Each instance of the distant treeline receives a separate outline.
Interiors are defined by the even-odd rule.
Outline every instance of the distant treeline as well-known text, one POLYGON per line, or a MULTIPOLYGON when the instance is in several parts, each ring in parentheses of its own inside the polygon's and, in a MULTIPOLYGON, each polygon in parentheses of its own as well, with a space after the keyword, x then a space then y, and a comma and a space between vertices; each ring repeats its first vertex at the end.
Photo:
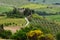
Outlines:
POLYGON ((3 14, 4 14, 8 17, 15 18, 13 17, 17 18, 20 18, 31 15, 33 12, 34 14, 34 10, 27 8, 16 8, 14 7, 12 11, 7 12, 3 12, 3 14))
POLYGON ((60 5, 60 3, 52 3, 55 5, 60 5))
POLYGON ((44 11, 43 12, 41 11, 35 11, 37 14, 42 15, 59 15, 60 13, 60 12, 52 13, 48 13, 44 11))

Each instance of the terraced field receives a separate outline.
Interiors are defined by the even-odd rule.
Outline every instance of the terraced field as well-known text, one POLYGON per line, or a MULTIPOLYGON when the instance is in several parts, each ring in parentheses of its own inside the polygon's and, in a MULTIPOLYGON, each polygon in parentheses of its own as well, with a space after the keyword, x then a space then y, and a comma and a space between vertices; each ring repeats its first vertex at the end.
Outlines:
POLYGON ((0 24, 4 24, 5 26, 12 25, 21 26, 25 25, 26 22, 24 18, 0 18, 0 24))
POLYGON ((42 17, 41 15, 41 17, 37 15, 33 15, 31 23, 31 25, 37 28, 38 26, 38 30, 40 28, 41 29, 42 27, 43 31, 45 29, 47 30, 43 32, 48 33, 50 33, 54 35, 55 37, 56 33, 58 33, 60 30, 60 25, 58 24, 54 21, 52 21, 42 17))
POLYGON ((18 30, 19 30, 26 25, 26 21, 25 18, 11 18, 1 17, 0 15, 0 24, 3 24, 5 30, 11 30, 12 33, 15 33, 17 29, 18 30))
POLYGON ((44 12, 48 13, 52 13, 52 14, 60 12, 60 6, 53 5, 41 4, 29 4, 21 6, 21 8, 26 8, 35 9, 33 10, 44 12))

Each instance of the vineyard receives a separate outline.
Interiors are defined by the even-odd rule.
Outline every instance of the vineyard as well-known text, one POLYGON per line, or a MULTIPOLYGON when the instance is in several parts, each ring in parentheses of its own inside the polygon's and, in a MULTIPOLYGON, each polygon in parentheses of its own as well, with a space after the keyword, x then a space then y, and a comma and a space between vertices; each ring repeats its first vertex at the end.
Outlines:
POLYGON ((55 37, 56 33, 58 33, 60 30, 60 25, 59 25, 55 22, 51 20, 45 19, 47 18, 39 17, 39 15, 34 14, 34 16, 32 16, 31 20, 32 18, 31 23, 32 27, 35 27, 39 29, 43 29, 41 30, 44 31, 46 33, 50 33, 54 35, 55 37))

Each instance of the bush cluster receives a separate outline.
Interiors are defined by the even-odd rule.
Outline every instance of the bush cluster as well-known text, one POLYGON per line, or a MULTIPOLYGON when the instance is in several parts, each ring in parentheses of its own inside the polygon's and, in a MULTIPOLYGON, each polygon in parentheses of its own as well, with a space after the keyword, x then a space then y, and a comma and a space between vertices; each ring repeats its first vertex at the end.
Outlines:
POLYGON ((4 30, 4 31, 0 33, 0 37, 4 39, 9 39, 11 37, 12 33, 10 30, 4 30))
POLYGON ((59 40, 60 40, 60 33, 59 31, 56 35, 56 39, 59 40))
POLYGON ((25 27, 27 28, 22 28, 22 29, 18 31, 10 37, 12 38, 11 39, 18 40, 44 40, 42 39, 41 39, 43 36, 44 38, 47 37, 47 40, 53 40, 54 39, 53 35, 49 34, 44 34, 40 29, 31 27, 25 27), (36 39, 34 39, 34 38, 35 38, 36 39))
POLYGON ((9 30, 4 30, 4 28, 3 24, 0 24, 0 37, 5 39, 9 39, 12 34, 13 33, 9 30))
POLYGON ((19 18, 24 16, 19 12, 19 10, 18 9, 14 7, 15 8, 11 11, 10 12, 6 12, 7 16, 7 17, 14 18, 19 18))
POLYGON ((54 39, 53 35, 49 34, 43 34, 43 32, 39 30, 33 30, 35 31, 31 31, 27 33, 27 39, 30 40, 54 40, 54 39))
POLYGON ((14 7, 12 11, 7 12, 3 12, 5 13, 7 17, 14 18, 23 18, 23 17, 31 15, 33 12, 34 14, 34 10, 27 8, 18 8, 14 7))

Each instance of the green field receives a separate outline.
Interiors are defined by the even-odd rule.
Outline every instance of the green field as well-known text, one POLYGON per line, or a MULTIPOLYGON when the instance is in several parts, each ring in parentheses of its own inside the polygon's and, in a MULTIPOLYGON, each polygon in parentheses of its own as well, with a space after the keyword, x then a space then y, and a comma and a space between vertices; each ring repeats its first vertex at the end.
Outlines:
POLYGON ((0 6, 0 13, 3 12, 7 12, 12 10, 14 8, 7 6, 0 6))
POLYGON ((19 8, 28 8, 33 9, 37 11, 42 11, 43 12, 55 14, 54 13, 60 12, 60 7, 59 7, 55 5, 51 5, 43 4, 26 4, 28 5, 24 5, 19 8), (47 9, 47 7, 48 7, 48 8, 47 9))
MULTIPOLYGON (((32 27, 35 27, 39 29, 40 28, 40 29, 43 29, 42 31, 43 31, 47 33, 47 32, 53 34, 55 37, 57 32, 58 33, 60 31, 60 25, 56 23, 55 21, 52 21, 53 17, 52 16, 50 20, 48 20, 48 18, 43 18, 42 16, 36 15, 36 14, 32 15, 32 18, 31 19, 32 21, 30 22, 31 23, 32 27), (44 31, 44 28, 46 31, 44 31)), ((50 16, 49 17, 50 18, 50 16)), ((55 17, 55 16, 54 17, 55 17)), ((57 17, 58 18, 58 17, 57 17)), ((56 20, 57 20, 57 19, 56 20)), ((59 20, 59 19, 58 19, 59 20)))
POLYGON ((13 6, 17 6, 18 8, 18 6, 30 3, 30 2, 27 1, 29 0, 0 0, 0 5, 4 5, 13 6))
POLYGON ((54 20, 52 21, 57 20, 55 21, 60 22, 60 15, 51 15, 49 16, 44 16, 49 20, 54 20))
MULTIPOLYGON (((27 0, 0 0, 0 3, 2 3, 2 5, 0 4, 1 6, 0 6, 0 25, 2 27, 2 24, 3 24, 3 27, 10 27, 8 29, 10 29, 11 28, 12 30, 17 28, 17 29, 20 29, 20 31, 18 31, 16 33, 11 35, 11 37, 8 35, 9 38, 14 37, 21 40, 21 39, 24 39, 24 40, 27 39, 27 38, 24 37, 28 37, 26 36, 27 32, 31 31, 31 30, 40 30, 44 32, 44 34, 48 34, 48 33, 53 35, 55 39, 57 33, 60 32, 60 7, 57 6, 55 5, 47 5, 47 4, 34 4, 27 1, 27 0), (20 10, 15 9, 13 10, 13 7, 15 7, 16 6, 16 8, 29 8, 29 9, 33 9, 33 11, 35 11, 33 15, 33 12, 31 10, 28 10, 26 11, 26 10, 22 10, 23 12, 20 12, 20 10), (46 14, 46 15, 42 14, 46 17, 44 17, 42 15, 40 16, 40 15, 38 15, 38 11, 40 14, 42 11, 43 13, 45 12, 48 13, 49 15, 46 14), (7 12, 5 15, 1 16, 4 12, 7 12), (26 23, 28 23, 29 22, 28 26, 25 27, 26 23), (25 16, 25 15, 27 15, 28 12, 29 16, 25 16), (30 20, 28 22, 26 22, 26 20, 30 20), (20 16, 24 16, 20 18, 20 16), (20 27, 24 27, 20 29, 20 27), (32 14, 29 14, 31 12, 32 14), (9 14, 8 16, 7 13, 9 14), (24 18, 26 17, 27 19, 24 18), (50 13, 52 14, 50 15, 50 13), (53 14, 55 14, 54 16, 53 14), (17 34, 17 36, 15 34, 17 34), (12 35, 14 35, 14 36, 12 36, 12 35), (9 12, 9 11, 11 11, 9 12), (1 13, 3 13, 1 14, 1 13), (24 13, 22 14, 22 13, 24 13), (10 14, 12 14, 10 15, 10 14), (59 14, 57 15, 57 14, 59 14), (16 16, 16 15, 18 15, 16 16), (14 27, 16 27, 14 28, 14 27), (4 6, 3 6, 4 5, 4 6), (13 5, 13 6, 12 5, 13 5), (12 10, 13 10, 13 11, 12 10), (26 14, 25 13, 26 13, 26 14), (11 16, 11 17, 10 16, 11 16), (12 16, 13 16, 13 17, 12 16), (58 23, 59 22, 59 23, 58 23), (58 23, 58 24, 57 24, 58 23), (18 26, 18 27, 17 26, 18 26), (20 27, 19 27, 20 26, 20 27), (13 29, 12 28, 13 28, 13 29), (21 38, 20 38, 21 37, 21 38)), ((33 39, 36 38, 34 37, 33 39)), ((34 34, 34 35, 36 35, 34 34)), ((16 30, 15 30, 16 31, 16 30)), ((14 31, 13 31, 14 32, 14 31)), ((0 34, 1 35, 1 34, 0 34)), ((5 34, 4 34, 5 35, 5 34)), ((14 39, 14 38, 13 39, 14 39)))
MULTIPOLYGON (((28 8, 33 9, 37 11, 45 12, 49 14, 50 13, 54 14, 60 12, 60 7, 59 7, 55 5, 51 5, 41 4, 28 4, 20 6, 20 8, 28 8), (47 8, 48 7, 50 8, 47 8)), ((7 5, 3 6, 0 6, 0 12, 2 12, 9 11, 13 9, 11 6, 5 6, 7 5)), ((18 5, 18 7, 19 7, 19 6, 18 5)))
POLYGON ((22 26, 24 26, 26 24, 26 20, 23 18, 10 18, 0 17, 0 24, 7 25, 9 26, 10 25, 22 26))

